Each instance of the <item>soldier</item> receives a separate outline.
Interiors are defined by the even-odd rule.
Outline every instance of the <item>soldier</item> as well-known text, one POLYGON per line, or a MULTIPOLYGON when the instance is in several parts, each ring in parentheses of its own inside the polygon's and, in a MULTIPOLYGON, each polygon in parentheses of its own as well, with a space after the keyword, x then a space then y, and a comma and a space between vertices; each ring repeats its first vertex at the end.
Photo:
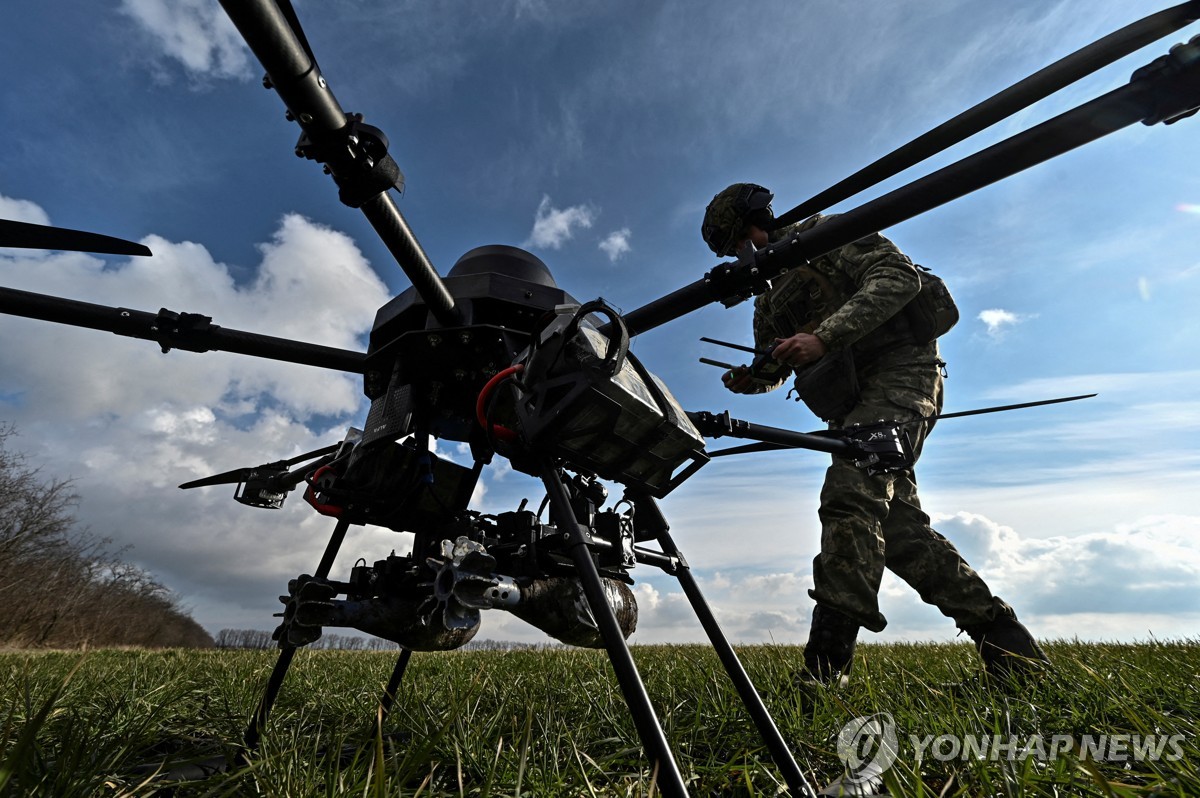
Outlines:
MULTIPOLYGON (((723 374, 724 386, 738 394, 764 393, 780 386, 794 369, 798 375, 794 389, 816 414, 836 429, 885 421, 903 422, 939 414, 942 406, 943 373, 936 340, 920 344, 903 309, 920 290, 921 281, 913 262, 878 232, 810 261, 795 264, 755 301, 753 324, 756 350, 775 346, 771 355, 785 367, 772 383, 751 376, 744 365, 723 374)), ((820 495, 821 547, 814 563, 812 598, 816 601, 804 658, 808 678, 828 685, 849 673, 860 626, 877 633, 887 625, 876 600, 884 568, 890 569, 973 638, 988 676, 1005 678, 1041 669, 1049 660, 1007 603, 996 597, 946 538, 933 530, 919 502, 913 469, 871 475, 846 458, 834 456, 820 495)), ((822 223, 820 215, 781 230, 774 229, 770 192, 761 186, 739 182, 718 193, 706 210, 701 234, 717 256, 728 257, 749 241, 757 248, 822 223)), ((908 425, 915 459, 934 421, 908 425)))

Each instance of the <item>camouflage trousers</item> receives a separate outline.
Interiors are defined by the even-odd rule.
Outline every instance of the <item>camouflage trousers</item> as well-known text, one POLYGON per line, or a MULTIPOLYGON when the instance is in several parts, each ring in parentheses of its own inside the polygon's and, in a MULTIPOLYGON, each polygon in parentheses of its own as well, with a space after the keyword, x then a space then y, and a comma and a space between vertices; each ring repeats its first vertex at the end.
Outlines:
MULTIPOLYGON (((825 477, 819 511, 822 528, 820 554, 814 559, 814 588, 809 594, 820 604, 832 607, 873 632, 881 631, 887 622, 878 605, 878 593, 885 567, 914 588, 924 602, 934 605, 961 628, 991 620, 1008 606, 994 596, 982 578, 966 563, 951 542, 931 527, 929 516, 921 510, 915 475, 911 469, 872 476, 846 459, 835 457, 825 477)), ((942 408, 942 378, 935 346, 909 348, 878 360, 871 369, 859 372, 861 399, 839 426, 870 424, 881 420, 904 421, 937 414, 942 408)), ((917 456, 933 423, 908 425, 917 456)))

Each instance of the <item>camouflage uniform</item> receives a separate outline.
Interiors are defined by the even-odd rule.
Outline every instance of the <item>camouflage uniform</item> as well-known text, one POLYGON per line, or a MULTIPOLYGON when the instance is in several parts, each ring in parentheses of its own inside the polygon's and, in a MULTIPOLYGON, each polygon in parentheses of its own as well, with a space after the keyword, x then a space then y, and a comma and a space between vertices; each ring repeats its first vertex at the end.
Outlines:
MULTIPOLYGON (((756 301, 754 319, 755 344, 760 348, 801 331, 816 334, 833 354, 850 349, 861 395, 845 417, 825 419, 835 428, 886 421, 904 421, 937 414, 942 408, 942 365, 936 343, 914 344, 902 308, 920 289, 919 277, 911 261, 883 236, 872 234, 783 275, 756 301)), ((991 591, 948 540, 931 528, 928 516, 921 510, 913 469, 872 476, 845 458, 834 457, 823 485, 819 515, 822 525, 821 549, 814 561, 814 589, 809 593, 819 604, 838 611, 856 624, 878 633, 887 625, 876 600, 884 569, 889 568, 962 628, 986 623, 1013 611, 991 591)), ((909 426, 917 456, 933 422, 909 426)), ((772 241, 820 223, 819 216, 772 234, 772 241)), ((788 377, 786 370, 775 385, 760 387, 765 391, 779 387, 788 377)))

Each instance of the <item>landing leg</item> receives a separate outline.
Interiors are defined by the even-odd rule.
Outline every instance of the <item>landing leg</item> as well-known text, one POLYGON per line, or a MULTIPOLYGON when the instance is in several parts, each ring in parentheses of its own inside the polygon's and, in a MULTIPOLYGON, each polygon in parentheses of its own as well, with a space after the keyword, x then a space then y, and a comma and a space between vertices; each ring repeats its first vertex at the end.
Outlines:
POLYGON ((380 700, 381 721, 386 720, 394 704, 397 692, 412 653, 411 649, 403 648, 394 667, 392 674, 380 700))
POLYGON ((606 598, 601 578, 589 548, 590 532, 578 522, 571 506, 571 501, 558 471, 551 462, 542 468, 542 478, 548 493, 553 521, 566 537, 571 558, 574 563, 589 605, 603 638, 606 650, 632 716, 644 749, 657 773, 657 790, 669 798, 683 798, 688 795, 684 782, 613 611, 606 598))
MULTIPOLYGON (((256 751, 261 738, 261 731, 265 726, 280 688, 296 652, 296 647, 283 642, 280 653, 251 722, 246 729, 243 738, 246 753, 256 751)), ((332 568, 334 560, 350 525, 347 521, 339 520, 330 538, 314 576, 324 578, 328 576, 332 568)))
POLYGON ((668 526, 653 500, 644 496, 637 501, 639 520, 643 525, 650 518, 648 526, 654 531, 663 553, 672 565, 663 568, 678 579, 695 613, 766 746, 793 795, 815 798, 815 793, 804 777, 756 689, 717 622, 683 556, 669 534, 668 526))

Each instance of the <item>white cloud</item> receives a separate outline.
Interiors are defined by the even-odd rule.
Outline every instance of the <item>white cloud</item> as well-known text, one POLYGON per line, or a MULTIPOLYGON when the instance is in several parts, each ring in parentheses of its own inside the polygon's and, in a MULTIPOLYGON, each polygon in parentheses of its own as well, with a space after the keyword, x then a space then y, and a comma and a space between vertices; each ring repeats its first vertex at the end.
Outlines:
POLYGON ((790 598, 804 595, 807 587, 811 586, 811 581, 795 572, 759 574, 747 577, 734 586, 730 591, 735 595, 744 595, 757 597, 761 599, 768 598, 774 600, 781 597, 790 598))
POLYGON ((611 233, 600 242, 599 248, 607 254, 610 260, 614 262, 624 255, 631 251, 630 238, 631 234, 629 228, 623 228, 611 233))
MULTIPOLYGON (((1152 397, 1179 397, 1181 401, 1194 404, 1194 387, 1200 378, 1200 369, 1183 369, 1175 371, 1141 371, 1088 373, 1029 379, 996 385, 983 395, 988 399, 1017 401, 1022 398, 1098 392, 1104 399, 1127 405, 1132 402, 1143 402, 1152 397)), ((1139 424, 1144 421, 1139 415, 1139 424)))
MULTIPOLYGON (((1086 613, 1103 615, 1137 613, 1150 617, 1200 613, 1200 516, 1149 516, 1105 530, 1045 538, 1022 537, 1011 529, 976 514, 962 513, 938 519, 937 524, 995 590, 1017 608, 1018 612, 1043 619, 1086 613)), ((1102 627, 1076 629, 1080 638, 1104 637, 1109 631, 1102 627)), ((1181 634, 1179 623, 1164 622, 1155 632, 1169 636, 1181 634)), ((1062 622, 1051 621, 1061 629, 1062 622)))
POLYGON ((514 7, 514 14, 515 18, 520 19, 527 16, 537 21, 542 21, 553 19, 553 14, 547 6, 546 0, 515 0, 514 7))
POLYGON ((661 601, 661 594, 654 586, 646 582, 639 582, 633 588, 634 593, 640 610, 648 610, 652 611, 660 605, 661 601))
MULTIPOLYGON (((1037 636, 1047 639, 1124 640, 1193 637, 1195 619, 1200 616, 1200 516, 1158 515, 1079 534, 1037 538, 975 512, 934 515, 934 525, 951 539, 967 561, 982 575, 994 592, 1010 602, 1037 636)), ((776 572, 753 565, 697 577, 707 600, 730 640, 745 642, 803 643, 806 636, 812 603, 806 592, 811 583, 806 556, 797 572, 776 572)), ((923 604, 913 589, 888 572, 881 587, 880 605, 890 624, 880 636, 864 635, 866 641, 955 640, 958 631, 953 622, 931 606, 923 604)), ((641 606, 640 641, 701 641, 691 608, 675 583, 657 575, 634 573, 639 582, 634 589, 641 606)))
MULTIPOLYGON (((21 437, 14 444, 52 474, 72 478, 81 498, 78 517, 98 535, 112 537, 116 546, 133 546, 127 555, 176 590, 213 631, 223 626, 269 627, 276 595, 288 577, 314 568, 333 522, 312 513, 295 493, 282 511, 250 510, 231 501, 232 485, 182 492, 174 486, 196 478, 294 455, 336 442, 365 412, 359 376, 226 353, 158 352, 154 342, 0 315, 0 417, 16 424, 21 437)), ((389 294, 347 236, 296 216, 286 216, 270 243, 261 246, 263 258, 249 284, 236 285, 227 266, 215 261, 203 246, 148 237, 154 258, 106 260, 82 253, 0 254, 0 284, 110 306, 152 311, 162 307, 213 315, 216 325, 358 351, 376 310, 389 294)), ((376 547, 364 556, 382 558, 401 536, 364 529, 364 539, 376 547)))
POLYGON ((163 54, 179 62, 192 76, 233 77, 248 77, 250 73, 249 52, 231 21, 218 4, 200 0, 121 0, 120 10, 145 31, 160 48, 163 54))
POLYGON ((1004 309, 994 308, 981 311, 977 318, 984 323, 988 335, 994 338, 1000 338, 1013 326, 1029 318, 1004 309))
MULTIPOLYGON (((204 247, 190 242, 174 243, 151 235, 144 241, 156 255, 107 266, 103 259, 80 253, 56 253, 40 258, 34 269, 22 255, 0 258, 0 283, 36 292, 152 312, 160 308, 210 315, 220 326, 360 351, 360 337, 369 329, 375 309, 388 299, 388 292, 347 236, 290 214, 283 219, 272 243, 262 246, 263 261, 251 286, 236 286, 226 265, 215 262, 204 247)), ((165 381, 155 363, 154 344, 5 317, 0 323, 27 344, 3 351, 4 386, 21 386, 25 398, 42 412, 84 418, 97 413, 121 414, 155 404, 212 405, 227 413, 239 412, 236 400, 266 395, 300 417, 352 411, 361 402, 358 380, 340 373, 227 354, 174 353, 163 359, 174 376, 165 381)))
MULTIPOLYGON (((0 194, 0 220, 20 222, 42 225, 49 225, 50 221, 48 215, 41 207, 31 201, 10 198, 0 194)), ((30 260, 36 259, 45 255, 45 251, 37 250, 0 247, 0 255, 21 256, 30 260)))
MULTIPOLYGON (((664 591, 657 588, 658 580, 639 581, 633 588, 639 604, 638 627, 630 642, 653 643, 677 643, 698 641, 706 639, 689 601, 673 580, 666 580, 662 584, 670 587, 664 591)), ((715 610, 719 615, 721 610, 715 610)))
POLYGON ((941 530, 952 530, 950 534, 955 546, 966 561, 971 564, 980 567, 989 560, 994 552, 1005 550, 1014 546, 1018 537, 1012 528, 998 523, 979 514, 960 511, 952 515, 933 514, 934 526, 941 530))
POLYGON ((27 200, 15 199, 0 194, 0 219, 46 225, 51 224, 47 213, 37 204, 27 200))
POLYGON ((592 209, 582 204, 562 209, 552 207, 549 195, 543 197, 536 211, 534 225, 529 237, 523 246, 533 246, 550 249, 559 249, 567 241, 571 239, 578 228, 591 228, 595 214, 592 209))

